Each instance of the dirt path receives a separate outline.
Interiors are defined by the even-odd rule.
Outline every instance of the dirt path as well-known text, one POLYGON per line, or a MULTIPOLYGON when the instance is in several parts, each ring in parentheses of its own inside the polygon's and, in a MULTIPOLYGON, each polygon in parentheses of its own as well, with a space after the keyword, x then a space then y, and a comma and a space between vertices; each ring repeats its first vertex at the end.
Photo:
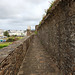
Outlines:
POLYGON ((25 58, 24 59, 19 71, 18 75, 61 75, 59 74, 58 73, 58 69, 57 68, 51 59, 46 50, 45 50, 37 37, 38 36, 35 36, 33 42, 30 46, 27 53, 25 58))

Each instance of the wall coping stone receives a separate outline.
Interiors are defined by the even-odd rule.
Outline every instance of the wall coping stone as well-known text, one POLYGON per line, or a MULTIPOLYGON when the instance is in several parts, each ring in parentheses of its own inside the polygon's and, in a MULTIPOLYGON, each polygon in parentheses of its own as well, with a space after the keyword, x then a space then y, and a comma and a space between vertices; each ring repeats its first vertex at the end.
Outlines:
POLYGON ((16 41, 12 44, 7 47, 0 49, 0 65, 2 61, 11 53, 18 47, 22 44, 23 44, 23 42, 32 36, 31 34, 31 36, 27 36, 20 40, 16 41))

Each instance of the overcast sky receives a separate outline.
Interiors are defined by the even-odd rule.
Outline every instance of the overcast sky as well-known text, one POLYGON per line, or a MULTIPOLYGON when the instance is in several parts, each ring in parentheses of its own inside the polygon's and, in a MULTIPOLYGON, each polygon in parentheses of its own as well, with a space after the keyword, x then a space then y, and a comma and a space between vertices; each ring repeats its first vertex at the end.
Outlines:
POLYGON ((28 25, 29 27, 30 25, 33 30, 36 24, 37 26, 41 20, 43 16, 44 13, 45 15, 45 9, 48 9, 50 5, 50 3, 54 0, 0 0, 0 29, 10 30, 8 29, 17 30, 23 30, 27 29, 28 25))

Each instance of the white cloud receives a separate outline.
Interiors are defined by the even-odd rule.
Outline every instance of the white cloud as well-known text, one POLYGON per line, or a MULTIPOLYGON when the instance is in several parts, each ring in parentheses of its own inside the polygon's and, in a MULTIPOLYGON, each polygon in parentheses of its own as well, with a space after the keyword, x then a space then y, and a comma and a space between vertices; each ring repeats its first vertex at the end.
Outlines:
MULTIPOLYGON (((39 22, 42 18, 42 16, 45 12, 45 8, 46 9, 49 7, 50 3, 48 2, 49 0, 4 0, 0 0, 0 30, 1 28, 4 29, 17 29, 15 30, 20 29, 26 29, 28 25, 32 26, 33 29, 35 25, 39 23, 39 22)), ((54 0, 50 0, 51 1, 52 1, 54 0)))

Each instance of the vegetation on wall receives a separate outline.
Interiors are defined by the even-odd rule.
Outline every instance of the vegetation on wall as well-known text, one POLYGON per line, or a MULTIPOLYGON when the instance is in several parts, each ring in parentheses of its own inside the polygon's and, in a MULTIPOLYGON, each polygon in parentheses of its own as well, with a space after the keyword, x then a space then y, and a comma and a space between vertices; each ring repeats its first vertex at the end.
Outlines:
POLYGON ((53 6, 55 2, 56 1, 52 1, 50 6, 48 10, 46 11, 49 12, 53 6))
POLYGON ((54 0, 56 1, 53 1, 49 4, 51 4, 48 10, 47 9, 47 13, 53 9, 54 9, 57 4, 59 0, 54 0))
POLYGON ((37 34, 37 31, 35 31, 35 34, 37 34))
POLYGON ((44 21, 48 13, 55 7, 59 0, 55 0, 55 1, 53 1, 50 3, 50 7, 47 10, 45 10, 45 14, 43 16, 42 20, 40 21, 39 25, 41 25, 42 21, 44 21), (45 14, 46 14, 46 15, 45 14))

